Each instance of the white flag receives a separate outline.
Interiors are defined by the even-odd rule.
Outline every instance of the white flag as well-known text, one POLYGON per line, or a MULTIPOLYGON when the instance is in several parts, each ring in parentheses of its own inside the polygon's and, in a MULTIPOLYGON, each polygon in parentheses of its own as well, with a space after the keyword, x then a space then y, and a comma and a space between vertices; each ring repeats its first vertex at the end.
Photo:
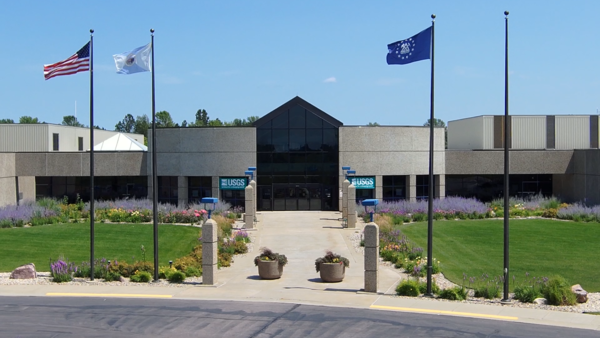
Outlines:
POLYGON ((144 46, 139 47, 129 52, 118 54, 113 55, 117 69, 117 73, 122 74, 131 74, 141 72, 150 71, 150 65, 151 43, 144 46))

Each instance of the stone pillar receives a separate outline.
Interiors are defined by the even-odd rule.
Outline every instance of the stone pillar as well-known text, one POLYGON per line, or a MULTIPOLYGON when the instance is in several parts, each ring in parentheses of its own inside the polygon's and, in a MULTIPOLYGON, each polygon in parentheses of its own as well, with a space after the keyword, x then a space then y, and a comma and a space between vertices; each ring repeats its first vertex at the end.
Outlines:
POLYGON ((416 175, 411 175, 407 176, 407 192, 408 194, 407 199, 412 202, 416 202, 416 175))
POLYGON ((185 208, 188 204, 188 177, 186 176, 178 176, 178 207, 181 208, 185 208))
POLYGON ((216 276, 218 255, 217 254, 217 224, 213 219, 209 219, 202 225, 202 284, 207 285, 212 285, 216 284, 216 276))
POLYGON ((365 271, 364 276, 364 292, 372 292, 376 293, 378 290, 378 269, 379 247, 379 229, 376 223, 371 222, 366 225, 364 229, 364 267, 365 271))
POLYGON ((357 219, 356 204, 356 190, 355 185, 351 184, 348 186, 347 201, 347 205, 348 203, 347 209, 348 217, 347 215, 348 220, 347 225, 348 228, 356 228, 357 219))
POLYGON ((245 212, 244 216, 245 228, 248 229, 253 229, 254 227, 254 200, 253 202, 254 190, 252 186, 253 185, 248 185, 245 189, 245 212))
POLYGON ((376 175, 375 178, 376 185, 375 186, 375 193, 373 198, 380 200, 378 201, 383 201, 383 178, 382 180, 383 176, 381 175, 376 175))
POLYGON ((435 183, 434 190, 434 196, 435 198, 444 199, 446 194, 445 189, 445 175, 435 175, 434 178, 435 183))
POLYGON ((222 200, 222 196, 220 196, 219 181, 219 177, 217 176, 212 176, 211 185, 211 197, 215 197, 219 199, 220 200, 222 200))
POLYGON ((348 187, 350 183, 348 179, 343 180, 342 195, 342 218, 348 218, 348 187))
POLYGON ((251 180, 249 184, 253 189, 252 198, 253 209, 252 214, 255 215, 256 215, 256 190, 257 192, 256 182, 253 180, 251 180))

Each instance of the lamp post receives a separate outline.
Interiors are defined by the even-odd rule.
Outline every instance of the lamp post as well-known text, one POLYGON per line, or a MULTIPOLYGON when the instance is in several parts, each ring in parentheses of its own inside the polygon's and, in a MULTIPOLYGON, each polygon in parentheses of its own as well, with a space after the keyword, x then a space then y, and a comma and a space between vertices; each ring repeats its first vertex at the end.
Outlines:
POLYGON ((362 201, 362 204, 365 208, 365 212, 368 213, 369 213, 367 206, 372 206, 373 208, 370 213, 370 222, 374 222, 374 212, 376 212, 376 207, 379 203, 379 200, 377 199, 366 199, 362 201))
POLYGON ((342 170, 345 178, 347 179, 347 171, 351 169, 351 167, 349 166, 342 166, 342 170))
POLYGON ((206 197, 201 199, 201 203, 203 203, 205 208, 208 212, 208 219, 211 219, 211 215, 212 211, 216 208, 216 203, 218 202, 218 198, 208 197, 206 197), (207 204, 212 204, 212 209, 207 207, 207 204))

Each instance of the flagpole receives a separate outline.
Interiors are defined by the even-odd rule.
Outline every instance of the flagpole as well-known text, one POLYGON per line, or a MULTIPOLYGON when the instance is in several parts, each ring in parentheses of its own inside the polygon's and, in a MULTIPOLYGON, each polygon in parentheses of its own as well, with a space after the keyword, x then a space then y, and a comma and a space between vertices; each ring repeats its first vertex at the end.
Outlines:
POLYGON ((158 210, 157 212, 158 204, 157 200, 158 198, 157 180, 156 137, 155 105, 155 79, 154 56, 154 29, 150 29, 151 35, 151 61, 152 95, 152 148, 152 172, 153 204, 153 222, 154 244, 154 280, 158 281, 159 277, 158 272, 159 266, 158 257, 159 259, 158 250, 158 210))
POLYGON ((429 161, 429 171, 428 214, 428 237, 427 260, 427 290, 426 294, 429 296, 433 296, 432 289, 432 273, 433 255, 432 251, 433 229, 433 209, 434 187, 434 183, 433 168, 434 164, 433 160, 434 156, 434 27, 436 15, 432 13, 431 18, 432 18, 431 41, 431 74, 430 107, 430 138, 429 161))
POLYGON ((94 30, 90 28, 90 44, 89 48, 90 60, 90 132, 90 279, 94 281, 94 247, 95 233, 94 224, 95 218, 94 195, 94 131, 93 108, 93 36, 94 30))
POLYGON ((501 301, 504 303, 510 302, 509 295, 509 206, 509 144, 508 140, 509 136, 508 130, 509 128, 508 87, 508 18, 509 12, 505 10, 505 93, 505 105, 504 128, 504 279, 503 298, 501 301))

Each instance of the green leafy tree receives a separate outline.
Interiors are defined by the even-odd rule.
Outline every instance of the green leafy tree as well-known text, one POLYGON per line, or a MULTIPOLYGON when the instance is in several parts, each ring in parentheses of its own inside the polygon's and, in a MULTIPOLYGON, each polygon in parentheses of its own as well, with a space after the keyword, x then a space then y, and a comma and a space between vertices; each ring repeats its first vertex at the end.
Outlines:
POLYGON ((199 109, 196 113, 195 118, 195 122, 189 125, 198 126, 208 126, 209 124, 210 119, 205 109, 199 109))
POLYGON ((157 128, 162 127, 175 127, 177 126, 173 121, 171 116, 169 112, 165 111, 160 111, 155 114, 156 122, 156 126, 157 128))
POLYGON ((21 118, 20 116, 19 123, 22 124, 36 124, 40 123, 37 117, 35 118, 28 116, 22 116, 21 118))
POLYGON ((147 115, 143 114, 145 115, 139 116, 138 115, 135 121, 133 132, 137 134, 140 134, 144 135, 144 144, 148 146, 147 139, 148 134, 148 130, 151 126, 151 123, 147 115))
POLYGON ((181 124, 182 129, 183 128, 185 128, 189 125, 188 124, 186 120, 183 120, 181 124))
MULTIPOLYGON (((434 118, 434 127, 439 127, 444 128, 445 140, 445 149, 449 148, 448 147, 448 139, 447 126, 446 126, 444 121, 440 119, 434 118)), ((426 120, 428 121, 422 126, 429 127, 430 125, 431 119, 426 120)))
POLYGON ((377 126, 381 126, 376 122, 369 122, 367 126, 372 127, 377 126))
POLYGON ((130 133, 135 129, 135 125, 136 121, 132 115, 131 114, 127 114, 122 121, 119 122, 115 127, 115 131, 130 133))
MULTIPOLYGON (((434 127, 446 127, 446 126, 444 121, 440 119, 434 118, 434 127)), ((424 125, 422 125, 427 127, 430 126, 431 119, 428 119, 424 125)))
POLYGON ((245 120, 247 120, 247 124, 250 126, 254 124, 254 122, 255 122, 261 117, 257 116, 250 116, 245 120))
POLYGON ((209 121, 209 126, 224 126, 224 124, 221 120, 217 118, 217 119, 209 121))
POLYGON ((0 124, 14 124, 14 120, 10 119, 0 119, 0 124))
POLYGON ((84 127, 86 127, 84 125, 79 122, 78 121, 76 117, 72 115, 68 115, 63 117, 63 120, 61 124, 65 126, 84 127))

